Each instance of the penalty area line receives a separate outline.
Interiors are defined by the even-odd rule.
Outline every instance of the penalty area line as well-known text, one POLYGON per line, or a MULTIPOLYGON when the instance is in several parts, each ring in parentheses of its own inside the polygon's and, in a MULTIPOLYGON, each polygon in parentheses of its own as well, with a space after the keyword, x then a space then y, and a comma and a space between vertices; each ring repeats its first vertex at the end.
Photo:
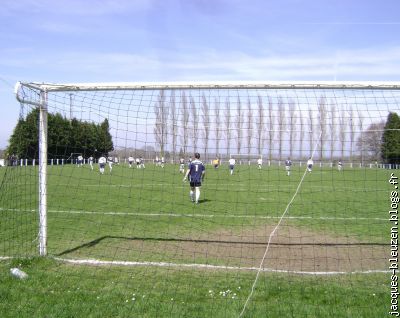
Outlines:
MULTIPOLYGON (((48 210, 48 213, 71 214, 82 214, 105 215, 126 216, 159 217, 185 217, 208 218, 235 218, 258 219, 280 219, 280 216, 247 215, 239 214, 220 214, 182 213, 142 213, 132 212, 96 211, 70 210, 48 210)), ((379 218, 357 217, 336 217, 322 216, 318 217, 308 216, 288 216, 284 215, 283 219, 296 219, 323 220, 327 220, 360 221, 389 221, 389 218, 379 218)), ((0 212, 3 211, 28 212, 39 212, 35 209, 32 210, 0 208, 0 212)))
MULTIPOLYGON (((78 265, 103 266, 114 266, 137 267, 141 266, 158 267, 190 268, 196 269, 217 270, 246 271, 259 271, 260 267, 249 267, 229 266, 206 264, 197 264, 193 263, 189 264, 184 263, 158 262, 142 261, 144 262, 132 261, 112 261, 93 259, 71 259, 55 257, 49 257, 60 262, 78 265)), ((340 275, 363 274, 388 273, 391 271, 385 270, 376 270, 354 271, 305 271, 283 270, 268 268, 262 268, 260 272, 306 275, 340 275)), ((11 256, 0 256, 0 261, 10 260, 16 258, 11 256)))
POLYGON ((135 261, 109 261, 93 259, 68 259, 55 257, 54 260, 66 263, 81 265, 104 266, 122 266, 133 267, 140 266, 163 267, 188 268, 218 270, 250 271, 258 271, 272 273, 299 274, 297 275, 336 275, 359 274, 387 273, 391 272, 387 270, 377 270, 355 271, 309 271, 281 270, 269 268, 265 268, 253 267, 225 266, 221 265, 186 263, 178 264, 180 263, 162 262, 157 262, 145 261, 141 262, 135 261))

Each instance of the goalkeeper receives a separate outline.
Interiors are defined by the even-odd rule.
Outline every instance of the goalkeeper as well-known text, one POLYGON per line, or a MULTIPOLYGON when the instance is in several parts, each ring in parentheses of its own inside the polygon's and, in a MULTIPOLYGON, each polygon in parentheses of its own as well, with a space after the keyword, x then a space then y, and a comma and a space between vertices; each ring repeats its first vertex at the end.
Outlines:
POLYGON ((195 159, 190 163, 187 171, 183 180, 185 183, 188 178, 189 178, 190 184, 190 195, 191 201, 196 203, 197 204, 198 204, 200 196, 200 191, 201 183, 204 179, 205 173, 205 167, 203 163, 198 159, 200 159, 200 155, 199 153, 195 153, 195 159))

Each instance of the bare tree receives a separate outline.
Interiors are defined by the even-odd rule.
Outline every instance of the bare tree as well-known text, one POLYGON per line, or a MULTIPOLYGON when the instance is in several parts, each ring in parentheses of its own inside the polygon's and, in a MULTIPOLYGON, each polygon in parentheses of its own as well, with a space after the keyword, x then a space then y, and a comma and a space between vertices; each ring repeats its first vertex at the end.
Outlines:
POLYGON ((309 147, 310 155, 312 154, 314 145, 313 142, 314 142, 313 138, 314 130, 314 123, 313 112, 311 108, 309 108, 308 111, 308 119, 309 137, 309 147))
POLYGON ((227 97, 225 101, 225 124, 226 132, 225 130, 226 140, 226 153, 228 157, 230 153, 231 133, 231 127, 232 123, 231 112, 231 107, 229 99, 229 97, 227 97))
POLYGON ((334 153, 336 137, 336 106, 333 102, 330 107, 329 118, 329 123, 330 143, 330 161, 333 162, 334 153))
POLYGON ((236 122, 237 142, 237 154, 241 154, 241 152, 243 129, 243 111, 240 98, 238 95, 237 100, 237 111, 236 122))
POLYGON ((185 156, 187 153, 187 149, 189 138, 189 120, 190 116, 188 103, 185 91, 183 91, 181 96, 182 114, 182 121, 181 119, 182 125, 182 140, 183 152, 185 156))
POLYGON ((156 115, 155 122, 154 132, 156 141, 159 146, 161 156, 164 156, 165 146, 167 142, 168 130, 167 132, 168 124, 167 126, 168 116, 168 108, 165 102, 165 94, 163 90, 160 90, 157 102, 154 108, 155 114, 156 115))
POLYGON ((348 117, 346 115, 343 109, 341 109, 339 113, 339 136, 339 140, 341 152, 340 151, 341 155, 342 161, 344 157, 345 144, 346 142, 346 133, 348 117))
POLYGON ((250 160, 251 152, 251 148, 253 133, 253 117, 252 112, 250 99, 248 99, 247 106, 248 106, 247 115, 247 144, 248 150, 247 148, 248 157, 249 162, 250 160))
POLYGON ((202 115, 203 129, 204 149, 204 156, 205 160, 207 160, 208 152, 208 142, 210 134, 210 111, 208 103, 206 98, 204 94, 202 96, 202 115))
POLYGON ((350 162, 354 161, 353 160, 354 144, 355 139, 355 135, 356 121, 354 117, 354 112, 352 108, 350 108, 348 112, 349 116, 348 118, 349 118, 350 140, 350 162))
POLYGON ((291 159, 292 157, 294 146, 294 141, 295 143, 297 133, 296 132, 297 128, 296 125, 297 121, 296 110, 296 106, 294 102, 295 101, 290 100, 289 103, 289 127, 290 131, 289 136, 289 145, 290 149, 289 150, 289 155, 291 159))
POLYGON ((262 99, 260 95, 258 95, 257 104, 258 109, 257 107, 258 112, 256 120, 257 138, 257 146, 258 154, 262 156, 263 151, 264 135, 265 122, 264 121, 264 108, 262 99))
POLYGON ((364 161, 364 144, 363 146, 364 139, 362 138, 364 126, 364 118, 362 113, 359 109, 358 112, 358 130, 359 130, 361 135, 359 139, 357 140, 361 142, 361 145, 357 145, 360 151, 360 155, 361 165, 363 165, 364 161))
POLYGON ((281 97, 278 100, 278 134, 279 150, 278 148, 279 156, 279 160, 282 160, 283 140, 284 141, 286 123, 285 118, 285 106, 281 97))
POLYGON ((190 97, 190 106, 192 118, 192 132, 191 132, 193 144, 193 150, 196 151, 197 151, 197 145, 199 138, 199 126, 198 113, 195 100, 194 99, 191 95, 190 97))
POLYGON ((221 126, 220 107, 220 102, 219 98, 215 97, 214 101, 215 117, 215 136, 216 140, 215 149, 216 154, 218 157, 220 156, 219 151, 219 145, 221 137, 221 131, 222 127, 221 126))
POLYGON ((177 142, 178 128, 178 115, 176 107, 175 92, 171 90, 170 101, 170 116, 171 126, 172 146, 172 159, 174 162, 176 155, 177 142))
POLYGON ((304 156, 303 155, 303 143, 305 132, 305 124, 304 122, 305 120, 301 111, 298 113, 300 114, 299 119, 300 123, 299 142, 299 147, 300 157, 304 156))
POLYGON ((378 161, 381 157, 381 153, 382 137, 384 130, 385 125, 385 121, 380 121, 382 122, 374 123, 370 124, 366 130, 362 132, 357 141, 357 145, 360 151, 366 156, 367 156, 369 160, 378 161))
POLYGON ((272 153, 273 145, 272 147, 274 137, 275 135, 274 126, 275 126, 274 122, 273 103, 272 98, 270 97, 268 97, 268 127, 267 131, 268 135, 268 139, 269 157, 269 161, 273 160, 272 159, 272 153))
POLYGON ((327 116, 326 103, 326 99, 325 97, 321 97, 318 102, 318 106, 319 136, 320 140, 319 141, 320 153, 319 157, 321 161, 323 160, 326 138, 326 122, 327 116))

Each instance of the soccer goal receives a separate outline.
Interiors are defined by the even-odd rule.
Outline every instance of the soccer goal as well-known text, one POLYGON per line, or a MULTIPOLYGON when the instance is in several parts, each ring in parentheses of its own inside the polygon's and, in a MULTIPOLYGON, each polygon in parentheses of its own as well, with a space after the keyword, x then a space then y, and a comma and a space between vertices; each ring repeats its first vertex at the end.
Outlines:
POLYGON ((69 157, 66 160, 66 162, 73 164, 77 162, 78 158, 79 157, 83 155, 82 153, 71 153, 69 157))
POLYGON ((230 154, 229 157, 229 159, 235 159, 236 163, 240 165, 248 165, 257 164, 257 163, 261 158, 261 162, 263 162, 263 158, 262 155, 246 154, 248 155, 240 154, 230 154))
MULTIPOLYGON (((0 256, 4 258, 43 256, 60 264, 52 270, 69 277, 79 276, 80 282, 111 281, 124 293, 136 293, 135 301, 141 304, 129 309, 132 316, 150 315, 165 316, 265 317, 266 311, 273 316, 335 316, 382 315, 390 308, 376 300, 386 298, 390 236, 397 228, 397 212, 390 212, 390 192, 397 193, 399 155, 400 125, 400 83, 342 82, 292 82, 130 83, 56 84, 19 82, 15 91, 23 113, 10 141, 9 149, 22 159, 36 159, 40 166, 5 167, 1 169, 0 213, 0 256), (139 153, 144 158, 164 157, 166 163, 163 169, 150 163, 144 169, 130 169, 127 164, 116 165, 109 157, 115 154, 139 153), (72 165, 48 165, 50 160, 72 153, 93 157, 94 169, 72 165), (227 169, 214 169, 208 163, 218 157, 225 163, 231 158, 245 166, 231 174, 227 169), (185 158, 185 169, 191 178, 188 183, 175 167, 180 158, 185 158), (294 164, 285 170, 285 161, 289 158, 294 164), (258 158, 263 160, 263 169, 258 168, 258 158), (73 101, 74 119, 69 115, 73 101), (64 264, 76 265, 76 272, 64 264)), ((109 289, 96 283, 93 288, 109 289)))

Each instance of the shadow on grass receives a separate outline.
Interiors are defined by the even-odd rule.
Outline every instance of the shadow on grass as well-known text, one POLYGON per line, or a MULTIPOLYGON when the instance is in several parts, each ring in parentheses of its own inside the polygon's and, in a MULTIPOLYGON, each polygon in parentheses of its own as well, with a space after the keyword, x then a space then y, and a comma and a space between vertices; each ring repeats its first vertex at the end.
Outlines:
MULTIPOLYGON (((117 236, 107 235, 77 246, 73 248, 65 250, 58 254, 55 255, 61 256, 80 250, 80 249, 93 247, 100 243, 104 240, 109 239, 123 240, 136 241, 145 241, 168 242, 179 242, 202 243, 225 244, 259 245, 263 245, 265 246, 269 243, 265 242, 239 241, 231 240, 216 240, 181 238, 173 238, 151 237, 133 237, 117 236)), ((352 243, 335 243, 337 242, 329 243, 315 243, 317 242, 309 243, 275 243, 271 242, 270 245, 277 246, 335 246, 387 246, 387 243, 362 242, 352 243)))

